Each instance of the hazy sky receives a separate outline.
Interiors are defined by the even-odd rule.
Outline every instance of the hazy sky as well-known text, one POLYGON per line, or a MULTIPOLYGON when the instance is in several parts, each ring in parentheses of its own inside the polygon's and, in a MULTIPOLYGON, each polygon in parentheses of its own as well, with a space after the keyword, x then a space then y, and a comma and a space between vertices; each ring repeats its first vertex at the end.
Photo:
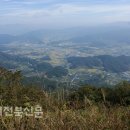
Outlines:
POLYGON ((104 23, 121 22, 126 22, 130 21, 130 0, 0 0, 0 24, 22 24, 31 25, 36 24, 34 25, 52 26, 58 27, 59 26, 75 26, 88 25, 92 25, 104 23))

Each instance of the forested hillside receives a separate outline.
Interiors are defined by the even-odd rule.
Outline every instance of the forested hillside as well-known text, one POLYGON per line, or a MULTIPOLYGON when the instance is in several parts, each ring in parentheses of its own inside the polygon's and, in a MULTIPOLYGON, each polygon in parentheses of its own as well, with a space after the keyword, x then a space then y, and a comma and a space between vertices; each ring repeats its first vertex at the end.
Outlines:
POLYGON ((117 73, 126 71, 130 70, 130 56, 116 56, 118 57, 114 56, 106 55, 101 55, 101 56, 85 57, 70 57, 67 59, 70 64, 71 62, 72 67, 85 67, 92 68, 97 67, 104 68, 102 69, 109 72, 113 72, 117 73))

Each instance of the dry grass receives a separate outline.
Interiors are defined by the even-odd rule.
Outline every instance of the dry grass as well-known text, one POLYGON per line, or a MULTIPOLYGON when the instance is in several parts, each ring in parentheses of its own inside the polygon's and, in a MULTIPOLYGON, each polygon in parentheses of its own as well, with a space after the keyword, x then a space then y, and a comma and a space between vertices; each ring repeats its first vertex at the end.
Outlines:
POLYGON ((0 130, 129 130, 130 128, 130 111, 129 107, 123 107, 119 106, 107 108, 102 104, 100 105, 89 105, 84 109, 76 109, 68 108, 67 105, 64 104, 64 102, 60 103, 60 102, 56 104, 56 101, 54 101, 47 96, 46 99, 46 100, 48 103, 48 105, 46 109, 42 111, 44 112, 43 117, 42 119, 27 118, 27 117, 21 119, 17 118, 8 118, 2 117, 0 120, 0 124, 1 128, 0 130), (55 106, 54 104, 55 102, 55 106))

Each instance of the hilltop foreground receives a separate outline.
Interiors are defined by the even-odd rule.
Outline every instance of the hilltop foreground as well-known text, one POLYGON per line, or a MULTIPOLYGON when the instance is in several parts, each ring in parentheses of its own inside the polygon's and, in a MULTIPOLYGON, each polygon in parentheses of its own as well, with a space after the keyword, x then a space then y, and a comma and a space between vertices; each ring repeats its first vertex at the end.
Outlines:
MULTIPOLYGON (((130 130, 130 107, 129 109, 130 102, 130 84, 127 82, 123 82, 117 85, 112 88, 98 88, 88 85, 81 87, 76 90, 66 90, 62 89, 51 92, 45 92, 40 88, 33 86, 24 86, 21 82, 22 75, 19 71, 13 72, 7 70, 1 67, 0 72, 0 91, 1 95, 0 98, 1 108, 9 106, 14 108, 18 107, 22 107, 23 109, 33 107, 37 105, 42 105, 42 118, 35 118, 34 115, 30 117, 26 115, 16 117, 16 112, 11 116, 7 116, 5 112, 6 111, 2 111, 0 118, 0 122, 1 130, 130 130)), ((19 110, 21 109, 16 109, 19 110)))

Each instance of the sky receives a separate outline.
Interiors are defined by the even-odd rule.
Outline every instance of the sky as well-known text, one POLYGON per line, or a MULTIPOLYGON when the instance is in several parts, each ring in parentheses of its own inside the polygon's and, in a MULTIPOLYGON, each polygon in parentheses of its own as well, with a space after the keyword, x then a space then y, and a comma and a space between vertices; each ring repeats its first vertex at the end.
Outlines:
POLYGON ((12 24, 20 24, 36 26, 53 27, 64 27, 81 26, 85 25, 86 26, 101 24, 109 23, 122 22, 129 22, 130 20, 130 0, 0 0, 0 23, 1 25, 12 24))

